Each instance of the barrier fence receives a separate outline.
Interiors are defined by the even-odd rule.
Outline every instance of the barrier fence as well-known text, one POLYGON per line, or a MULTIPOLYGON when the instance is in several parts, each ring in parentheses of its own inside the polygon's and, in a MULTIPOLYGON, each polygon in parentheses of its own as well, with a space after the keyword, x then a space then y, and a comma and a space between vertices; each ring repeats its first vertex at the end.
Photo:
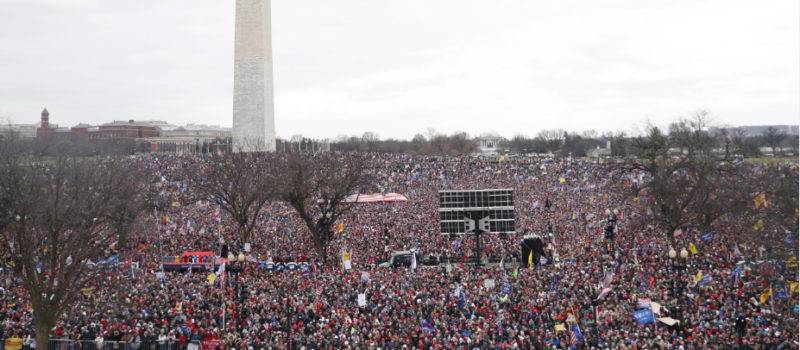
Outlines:
MULTIPOLYGON (((194 341, 182 343, 174 340, 159 341, 157 340, 144 340, 136 343, 117 341, 71 340, 73 339, 50 339, 47 350, 213 350, 219 346, 218 342, 200 342, 194 341)), ((9 346, 17 347, 17 344, 8 344, 5 339, 0 339, 0 350, 10 350, 9 346)), ((30 344, 19 344, 21 350, 33 350, 30 344)), ((39 350, 43 349, 37 345, 35 350, 39 350)))

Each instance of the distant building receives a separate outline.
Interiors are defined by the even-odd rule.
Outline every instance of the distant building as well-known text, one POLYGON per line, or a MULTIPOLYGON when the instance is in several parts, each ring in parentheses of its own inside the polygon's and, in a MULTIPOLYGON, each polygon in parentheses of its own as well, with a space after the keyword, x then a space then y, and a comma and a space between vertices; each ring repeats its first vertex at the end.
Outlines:
POLYGON ((498 154, 500 150, 500 145, 506 140, 501 136, 497 135, 487 134, 475 138, 475 140, 478 144, 479 152, 485 155, 493 155, 498 154))
POLYGON ((200 153, 222 151, 229 150, 231 139, 231 128, 227 128, 214 125, 208 125, 188 124, 185 126, 163 125, 159 137, 154 137, 144 138, 140 140, 149 151, 158 152, 193 153, 200 153))
POLYGON ((147 122, 137 122, 133 120, 126 121, 115 121, 98 126, 97 130, 92 132, 87 132, 90 138, 101 139, 117 139, 126 138, 131 139, 155 137, 159 137, 159 128, 147 122))
POLYGON ((55 124, 51 124, 49 118, 49 111, 45 108, 41 113, 40 125, 36 130, 36 138, 63 137, 78 137, 99 140, 128 139, 135 139, 159 136, 159 128, 151 123, 147 122, 137 122, 133 120, 123 121, 115 121, 96 126, 81 123, 71 128, 60 127, 55 124))
POLYGON ((21 138, 35 138, 36 136, 38 125, 36 124, 0 124, 0 135, 8 135, 15 132, 17 136, 21 138))
MULTIPOLYGON (((36 131, 36 138, 42 138, 49 137, 56 133, 59 128, 57 124, 50 125, 49 120, 49 112, 45 107, 40 114, 40 122, 39 126, 36 131)), ((63 130, 59 131, 63 133, 63 130)))
POLYGON ((589 150, 587 153, 588 156, 594 158, 598 158, 611 156, 612 153, 611 148, 611 141, 606 141, 606 145, 605 148, 600 148, 600 146, 598 146, 594 149, 589 150))

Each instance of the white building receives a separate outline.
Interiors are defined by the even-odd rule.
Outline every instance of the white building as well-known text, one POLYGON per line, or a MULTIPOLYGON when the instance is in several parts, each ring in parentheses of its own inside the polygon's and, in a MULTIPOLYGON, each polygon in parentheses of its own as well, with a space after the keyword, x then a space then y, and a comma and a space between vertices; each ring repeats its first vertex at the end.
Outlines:
POLYGON ((232 136, 231 128, 222 127, 215 125, 189 124, 182 126, 178 126, 164 123, 159 125, 160 131, 158 137, 145 138, 138 140, 150 144, 150 150, 157 152, 172 152, 180 154, 203 152, 203 147, 208 152, 227 149, 228 145, 232 136))
POLYGON ((38 124, 0 124, 0 135, 4 135, 12 133, 16 133, 20 138, 36 138, 36 131, 39 126, 38 124))
POLYGON ((611 141, 606 141, 606 145, 605 148, 601 148, 598 146, 594 149, 589 150, 587 153, 588 156, 594 158, 608 157, 612 155, 611 146, 611 141))
POLYGON ((502 136, 497 135, 493 134, 487 134, 475 138, 475 140, 478 144, 479 152, 484 155, 496 155, 501 151, 500 146, 505 140, 502 136))

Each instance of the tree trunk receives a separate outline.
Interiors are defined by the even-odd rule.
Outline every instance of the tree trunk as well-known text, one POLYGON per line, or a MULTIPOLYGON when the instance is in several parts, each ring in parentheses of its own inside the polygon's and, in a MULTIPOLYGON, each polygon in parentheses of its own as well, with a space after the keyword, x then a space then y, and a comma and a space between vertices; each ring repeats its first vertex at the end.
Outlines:
POLYGON ((46 317, 37 317, 34 324, 35 332, 35 336, 37 349, 40 350, 44 349, 45 350, 49 349, 49 344, 50 330, 53 326, 53 322, 49 321, 46 317))
POLYGON ((118 242, 117 247, 119 250, 123 250, 127 249, 128 245, 128 237, 129 239, 127 224, 123 222, 117 222, 116 228, 118 235, 118 242))
POLYGON ((321 265, 327 265, 328 261, 326 246, 324 243, 318 242, 315 238, 315 247, 318 258, 321 262, 321 265))
POLYGON ((668 236, 671 248, 676 246, 675 237, 675 230, 678 228, 670 227, 669 229, 668 236))
POLYGON ((311 232, 312 236, 312 240, 317 254, 317 257, 320 261, 322 265, 327 265, 328 262, 327 249, 326 249, 330 242, 330 225, 324 225, 326 224, 318 225, 319 221, 315 224, 310 221, 306 221, 307 226, 311 232))

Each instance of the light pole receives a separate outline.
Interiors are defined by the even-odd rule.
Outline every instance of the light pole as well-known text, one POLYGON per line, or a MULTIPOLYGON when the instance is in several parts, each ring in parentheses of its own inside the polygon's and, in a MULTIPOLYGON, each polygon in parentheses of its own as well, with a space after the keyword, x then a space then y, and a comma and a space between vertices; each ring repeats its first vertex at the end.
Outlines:
POLYGON ((668 256, 670 259, 673 272, 673 274, 675 273, 675 269, 676 265, 675 266, 675 261, 677 254, 674 248, 672 247, 671 246, 668 252, 668 256))

